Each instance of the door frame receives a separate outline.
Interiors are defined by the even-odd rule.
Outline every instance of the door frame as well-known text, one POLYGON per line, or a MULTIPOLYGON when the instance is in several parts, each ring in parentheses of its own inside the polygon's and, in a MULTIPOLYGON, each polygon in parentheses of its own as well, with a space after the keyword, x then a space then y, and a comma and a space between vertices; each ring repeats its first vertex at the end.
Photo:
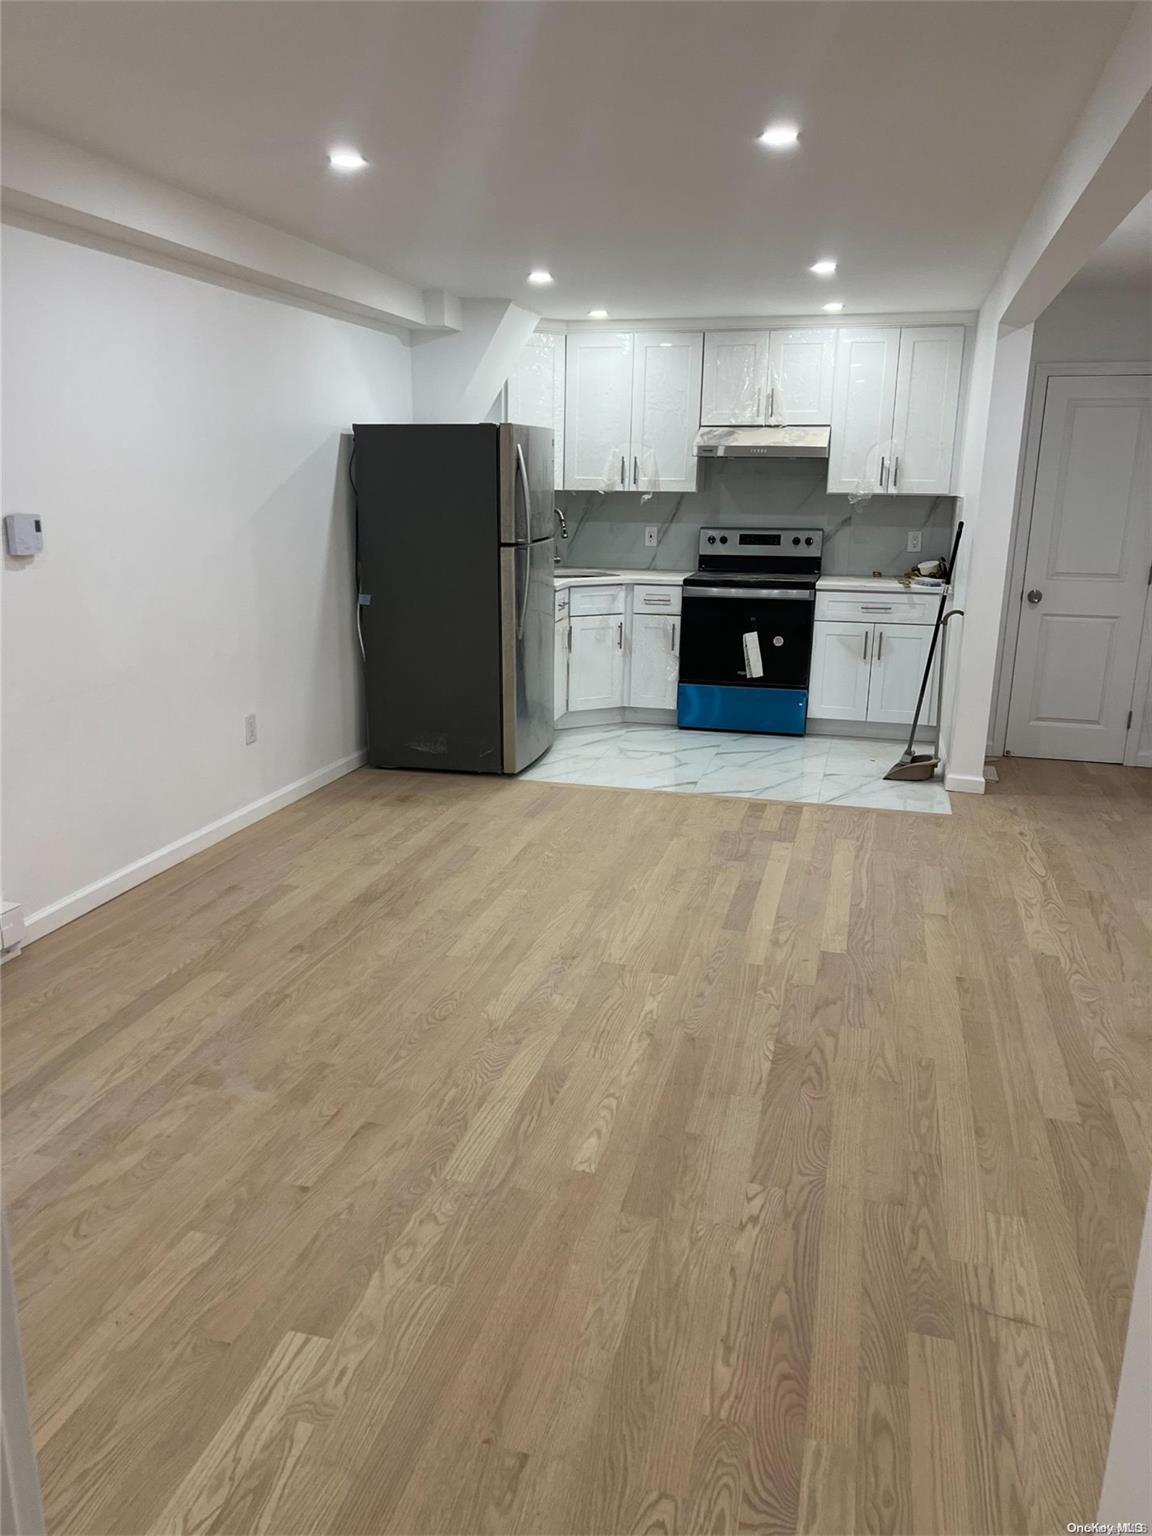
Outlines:
MULTIPOLYGON (((989 758, 1005 755, 1010 703, 1014 678, 1028 547, 1030 540, 1048 383, 1051 378, 1065 376, 1152 376, 1152 361, 1034 363, 1022 439, 1023 445, 1016 500, 1010 562, 1001 619, 1001 630, 988 749, 989 758)), ((1122 766, 1152 766, 1152 758, 1145 762, 1138 750, 1142 737, 1152 670, 1152 585, 1146 600, 1134 685, 1133 722, 1128 734, 1122 766)))

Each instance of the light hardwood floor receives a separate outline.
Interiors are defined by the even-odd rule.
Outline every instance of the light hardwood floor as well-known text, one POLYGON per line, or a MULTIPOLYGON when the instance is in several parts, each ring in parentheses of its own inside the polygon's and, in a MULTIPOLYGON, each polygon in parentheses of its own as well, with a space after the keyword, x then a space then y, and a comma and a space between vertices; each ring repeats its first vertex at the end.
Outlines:
POLYGON ((1148 1177, 1152 1063, 1152 773, 1010 761, 993 792, 939 817, 438 776, 356 773, 38 943, 3 973, 6 1184, 46 1508, 52 1533, 170 1532, 1052 1532, 1095 1516, 1148 1177))

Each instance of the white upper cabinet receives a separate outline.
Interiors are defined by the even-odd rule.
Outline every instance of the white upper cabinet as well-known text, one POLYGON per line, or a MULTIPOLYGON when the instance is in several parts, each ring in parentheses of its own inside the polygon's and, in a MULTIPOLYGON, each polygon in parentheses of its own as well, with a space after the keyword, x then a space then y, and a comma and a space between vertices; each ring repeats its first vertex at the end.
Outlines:
POLYGON ((564 488, 609 491, 695 491, 696 463, 693 451, 699 416, 702 340, 700 332, 637 333, 586 332, 570 334, 567 339, 564 488))
POLYGON ((554 485, 557 490, 563 488, 564 400, 565 339, 563 334, 536 332, 530 337, 508 382, 508 420, 523 425, 549 427, 553 431, 556 468, 554 485))
POLYGON ((963 328, 955 326, 903 328, 901 337, 894 412, 892 473, 888 489, 894 493, 931 495, 947 493, 951 486, 964 340, 963 328))
POLYGON ((950 492, 965 331, 959 326, 868 329, 847 327, 838 334, 828 482, 828 492, 845 493, 864 487, 874 494, 945 494, 950 492))
POLYGON ((564 483, 566 489, 625 490, 630 475, 634 337, 631 333, 587 332, 567 336, 564 483))
POLYGON ((770 334, 766 420, 773 425, 823 425, 831 422, 837 333, 834 328, 817 329, 773 330, 770 334))
POLYGON ((697 333, 640 333, 636 334, 634 347, 631 440, 628 489, 643 491, 694 491, 696 487, 696 461, 693 450, 700 406, 702 337, 697 333))
POLYGON ((703 382, 700 422, 702 426, 763 425, 767 401, 767 381, 769 346, 769 332, 749 330, 743 331, 706 333, 704 345, 703 382))
POLYGON ((887 489, 886 480, 891 461, 891 440, 901 332, 896 327, 880 329, 846 328, 840 331, 837 347, 827 490, 831 493, 847 493, 866 487, 877 493, 887 489))
POLYGON ((708 332, 705 337, 703 386, 700 421, 702 426, 828 424, 831 420, 837 332, 835 328, 802 328, 793 330, 708 332))

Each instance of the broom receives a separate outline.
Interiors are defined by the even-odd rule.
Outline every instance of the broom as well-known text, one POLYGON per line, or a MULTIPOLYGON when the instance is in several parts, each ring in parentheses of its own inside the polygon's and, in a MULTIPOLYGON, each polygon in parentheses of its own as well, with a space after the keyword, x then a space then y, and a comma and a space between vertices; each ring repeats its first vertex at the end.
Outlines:
MULTIPOLYGON (((956 527, 944 585, 941 591, 939 607, 914 715, 906 748, 900 759, 884 776, 886 780, 926 780, 933 777, 940 761, 938 749, 933 753, 919 754, 914 753, 914 741, 931 674, 938 641, 944 620, 944 614, 964 525, 961 520, 956 527)), ((939 736, 939 721, 936 730, 939 736)))

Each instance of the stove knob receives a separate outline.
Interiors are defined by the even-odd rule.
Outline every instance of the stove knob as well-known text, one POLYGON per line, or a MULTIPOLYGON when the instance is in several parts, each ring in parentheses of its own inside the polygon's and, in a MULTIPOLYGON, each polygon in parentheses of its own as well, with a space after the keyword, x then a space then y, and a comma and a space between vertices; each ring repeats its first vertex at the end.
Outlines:
POLYGON ((799 536, 795 536, 792 541, 794 546, 800 546, 801 541, 799 536))
POLYGON ((727 536, 722 535, 720 538, 720 543, 725 546, 728 542, 727 536))
POLYGON ((714 545, 716 542, 715 536, 709 535, 707 541, 710 545, 714 545))
POLYGON ((809 547, 813 545, 813 538, 810 536, 805 538, 805 545, 809 547))

